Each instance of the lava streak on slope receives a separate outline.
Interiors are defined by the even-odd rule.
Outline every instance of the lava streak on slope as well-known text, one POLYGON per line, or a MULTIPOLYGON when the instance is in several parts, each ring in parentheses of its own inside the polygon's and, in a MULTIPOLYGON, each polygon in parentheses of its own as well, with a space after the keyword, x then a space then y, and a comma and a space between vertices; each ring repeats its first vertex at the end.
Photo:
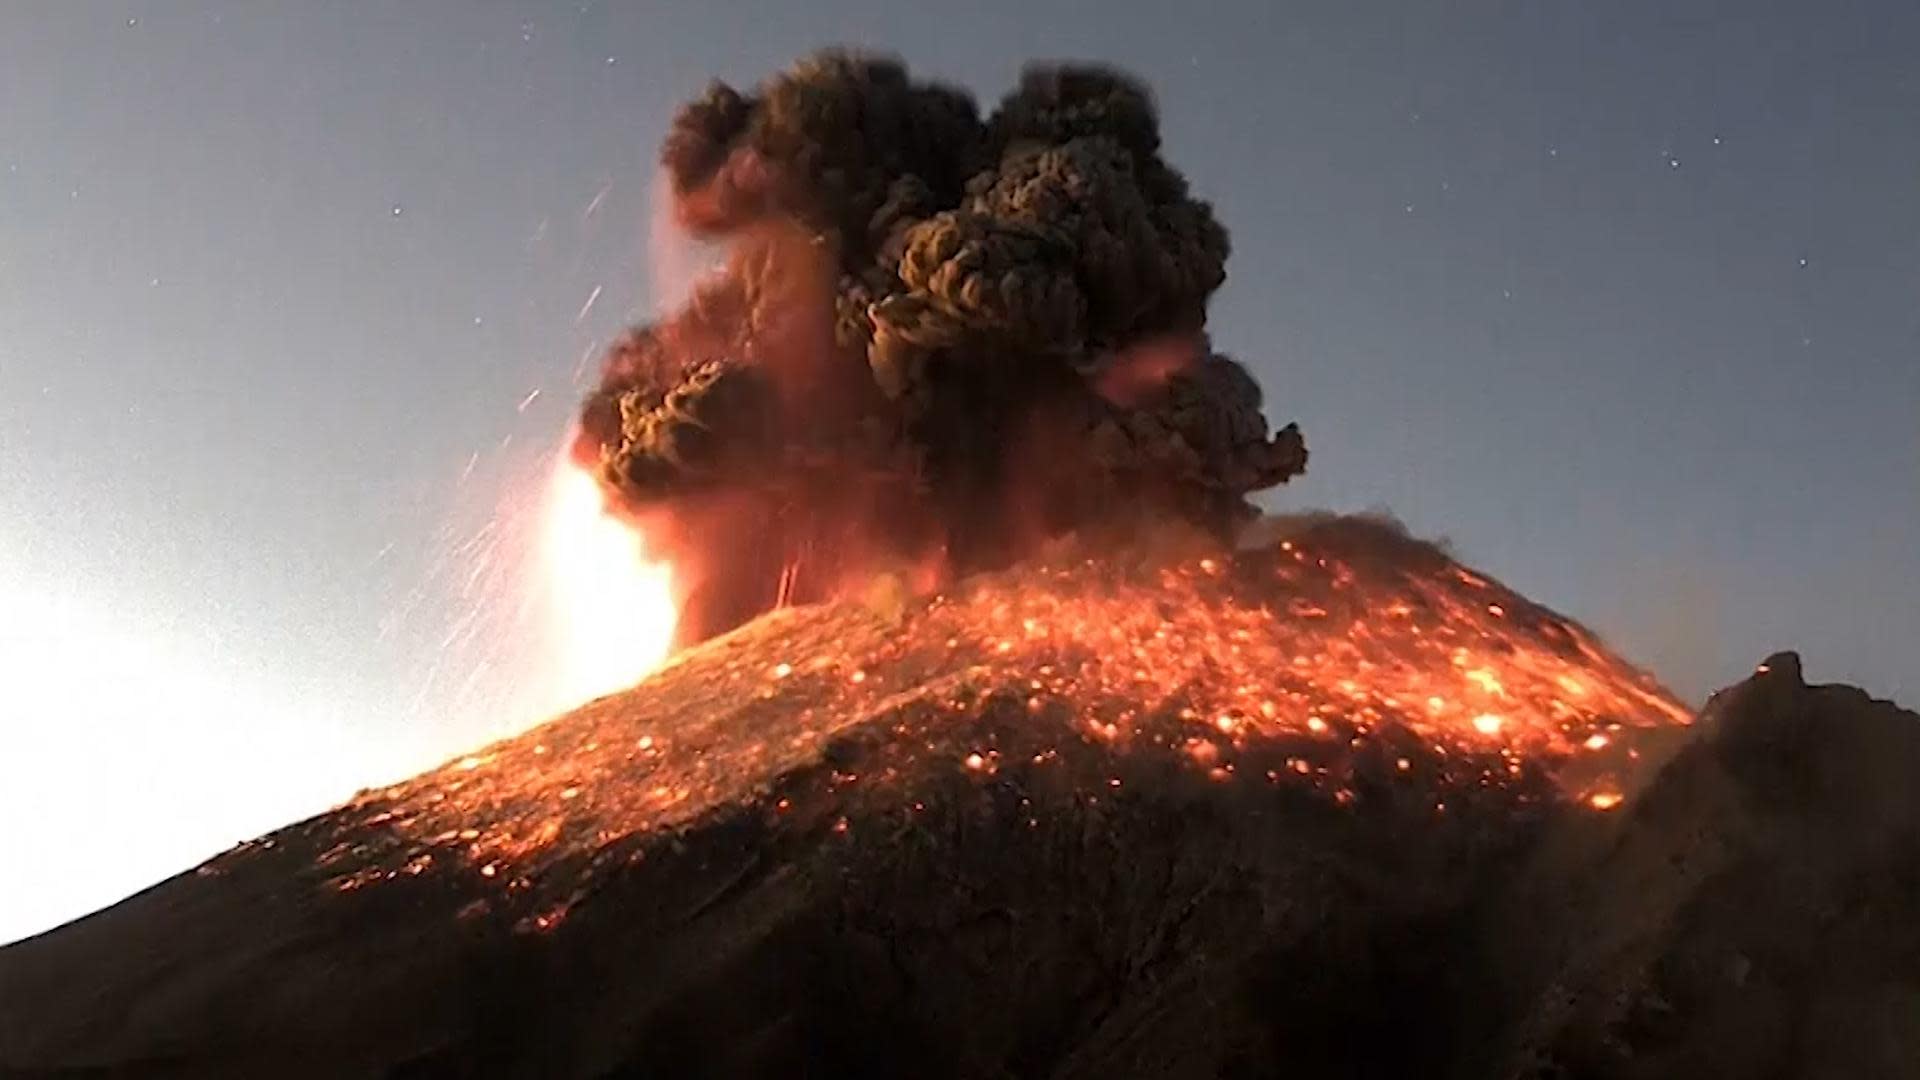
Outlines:
POLYGON ((848 806, 914 800, 903 777, 941 771, 980 784, 1068 783, 1087 800, 1122 797, 1126 762, 1154 757, 1206 782, 1273 785, 1363 811, 1372 800, 1417 801, 1444 815, 1451 806, 1581 801, 1600 811, 1619 805, 1637 745, 1652 731, 1688 724, 1689 710, 1580 627, 1384 525, 1327 518, 1259 550, 1171 558, 1081 560, 978 578, 947 594, 903 605, 841 603, 780 611, 677 658, 631 693, 607 698, 397 786, 371 791, 328 819, 335 841, 320 861, 330 887, 347 892, 403 875, 459 872, 510 893, 558 899, 536 921, 547 927, 598 868, 647 837, 741 802, 792 826, 846 830, 848 806), (884 753, 850 753, 853 744, 884 746, 884 753))

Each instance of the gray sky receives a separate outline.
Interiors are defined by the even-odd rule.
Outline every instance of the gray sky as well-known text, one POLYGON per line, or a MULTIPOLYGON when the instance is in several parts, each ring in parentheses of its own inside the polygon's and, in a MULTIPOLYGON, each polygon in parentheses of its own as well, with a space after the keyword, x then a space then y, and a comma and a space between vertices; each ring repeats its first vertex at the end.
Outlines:
POLYGON ((1812 676, 1920 700, 1920 9, 1905 0, 1812 3, 985 3, 964 8, 900 3, 15 3, 0 5, 0 679, 0 820, 35 822, 0 839, 6 878, 63 882, 30 899, 0 898, 0 941, 82 912, 242 838, 525 722, 542 703, 524 690, 523 507, 567 421, 581 354, 647 310, 652 156, 676 103, 716 75, 748 84, 813 47, 847 42, 901 52, 918 71, 967 84, 989 105, 1029 58, 1099 58, 1136 70, 1158 89, 1170 154, 1234 232, 1230 280, 1214 307, 1214 337, 1264 379, 1275 420, 1299 419, 1314 453, 1311 474, 1273 499, 1277 507, 1386 508, 1528 594, 1590 623, 1690 697, 1738 677, 1773 648, 1800 647, 1812 676))

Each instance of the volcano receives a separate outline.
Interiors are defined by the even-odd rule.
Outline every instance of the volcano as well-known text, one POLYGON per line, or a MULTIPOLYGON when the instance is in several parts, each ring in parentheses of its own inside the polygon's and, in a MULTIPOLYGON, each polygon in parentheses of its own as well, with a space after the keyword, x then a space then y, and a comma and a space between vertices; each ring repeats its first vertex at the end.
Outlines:
POLYGON ((91 917, 0 951, 0 1069, 9 1075, 298 1076, 1819 1076, 1920 1075, 1920 719, 1846 688, 1808 687, 1787 653, 1695 714, 1577 625, 1386 524, 1347 517, 1279 522, 1236 551, 1171 542, 1129 557, 1052 551, 1043 563, 966 579, 929 598, 882 578, 861 596, 773 612, 682 654, 639 686, 242 846, 91 917))

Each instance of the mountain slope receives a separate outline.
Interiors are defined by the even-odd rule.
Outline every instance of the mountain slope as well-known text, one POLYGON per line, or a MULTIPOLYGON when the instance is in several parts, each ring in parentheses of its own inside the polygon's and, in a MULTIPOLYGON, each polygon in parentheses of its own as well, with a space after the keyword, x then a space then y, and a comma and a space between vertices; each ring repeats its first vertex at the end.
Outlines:
MULTIPOLYGON (((250 844, 87 919, 0 951, 0 1066, 18 1075, 547 1076, 903 1075, 940 1076, 1488 1075, 1556 1067, 1580 1075, 1651 1075, 1635 1063, 1712 1055, 1720 1029, 1681 1007, 1680 1035, 1629 1032, 1620 1002, 1667 986, 1663 957, 1694 955, 1702 896, 1740 895, 1740 865, 1783 876, 1815 826, 1783 826, 1773 847, 1750 840, 1749 790, 1801 751, 1757 736, 1778 712, 1877 733, 1832 742, 1842 766, 1865 754, 1882 778, 1911 775, 1910 716, 1775 676, 1784 706, 1744 689, 1717 702, 1701 738, 1684 709, 1577 626, 1392 530, 1365 521, 1312 520, 1258 550, 1085 561, 985 578, 928 603, 892 598, 779 612, 687 654, 637 688, 250 844)), ((1873 1000, 1896 1003, 1913 970, 1894 959, 1873 1000)), ((1816 800, 1778 803, 1782 821, 1831 811, 1816 800)), ((1816 877, 1869 866, 1837 847, 1816 877)), ((1911 803, 1870 804, 1910 831, 1911 803)), ((1911 851, 1892 847, 1886 866, 1912 868, 1911 851)), ((1864 837, 1892 827, 1878 818, 1849 827, 1864 837)), ((1816 941, 1831 927, 1794 908, 1816 941)), ((1727 931, 1763 934, 1769 915, 1727 931)))

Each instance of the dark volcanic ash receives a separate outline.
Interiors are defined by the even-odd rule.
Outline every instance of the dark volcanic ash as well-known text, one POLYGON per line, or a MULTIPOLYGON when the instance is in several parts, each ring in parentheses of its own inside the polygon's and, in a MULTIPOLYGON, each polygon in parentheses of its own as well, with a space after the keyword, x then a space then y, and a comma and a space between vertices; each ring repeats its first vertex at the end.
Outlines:
POLYGON ((909 567, 936 576, 1005 564, 1066 533, 1121 536, 1170 519, 1223 535, 1254 513, 1247 497, 1302 472, 1307 452, 1294 424, 1270 434, 1257 384, 1240 364, 1211 350, 1205 331, 1207 300, 1224 280, 1228 234, 1160 153, 1158 118, 1148 90, 1124 74, 1098 67, 1036 66, 985 120, 967 93, 914 79, 894 60, 831 51, 805 60, 748 94, 719 83, 682 109, 661 152, 679 224, 727 246, 727 260, 672 317, 628 332, 607 354, 600 384, 583 405, 576 458, 596 470, 615 510, 645 524, 650 544, 690 590, 681 610, 681 642, 699 641, 782 603, 828 597, 881 567, 909 567))

